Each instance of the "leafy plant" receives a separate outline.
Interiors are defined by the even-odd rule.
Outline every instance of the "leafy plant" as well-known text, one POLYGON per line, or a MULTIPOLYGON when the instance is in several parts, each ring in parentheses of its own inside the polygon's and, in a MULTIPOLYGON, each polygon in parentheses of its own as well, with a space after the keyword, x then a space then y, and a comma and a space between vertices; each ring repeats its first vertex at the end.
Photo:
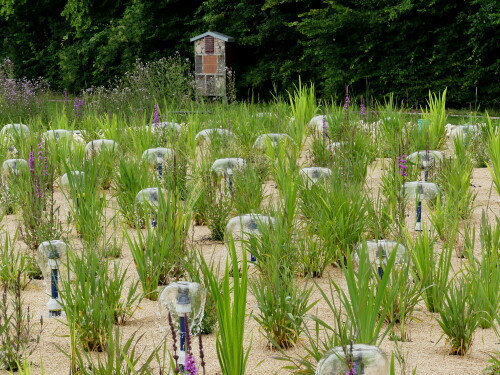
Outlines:
POLYGON ((122 297, 126 271, 119 268, 116 263, 111 274, 108 270, 108 262, 99 256, 97 252, 87 249, 80 255, 71 254, 68 258, 67 274, 61 278, 60 294, 64 311, 67 317, 70 335, 75 335, 85 351, 102 351, 106 349, 112 323, 124 323, 132 314, 138 301, 137 290, 137 282, 133 283, 125 297, 122 297), (75 282, 71 281, 70 274, 74 274, 75 282))
MULTIPOLYGON (((387 323, 399 323, 399 340, 404 341, 408 340, 406 332, 406 323, 411 320, 416 306, 420 300, 423 292, 420 284, 413 282, 411 275, 411 263, 408 258, 406 263, 394 265, 390 274, 388 283, 386 285, 386 293, 384 296, 382 306, 388 307, 385 318, 387 323)), ((376 278, 377 282, 382 282, 382 279, 376 278)), ((394 335, 393 337, 398 337, 394 335)))
POLYGON ((302 149, 303 142, 306 130, 307 130, 307 124, 311 118, 315 115, 317 109, 314 84, 309 85, 311 86, 303 85, 299 78, 299 84, 295 88, 293 94, 289 92, 288 94, 293 118, 289 131, 290 131, 290 135, 298 147, 298 150, 302 149))
POLYGON ((476 293, 474 292, 469 273, 460 277, 456 278, 455 281, 450 283, 446 289, 444 298, 439 310, 439 315, 438 322, 451 345, 451 354, 464 356, 469 351, 472 344, 473 336, 475 331, 479 326, 481 319, 481 314, 476 309, 476 293))
POLYGON ((500 195, 500 132, 498 132, 498 127, 494 128, 492 124, 491 120, 489 116, 487 116, 489 127, 489 138, 488 147, 487 147, 490 159, 490 163, 487 163, 488 168, 493 178, 494 183, 498 194, 500 195))
POLYGON ((325 248, 329 249, 331 261, 340 261, 349 254, 360 240, 366 228, 367 222, 367 199, 358 184, 348 184, 333 177, 326 184, 316 184, 310 189, 301 191, 301 213, 310 220, 310 226, 324 243, 325 248))
POLYGON ((453 243, 445 244, 441 253, 437 255, 434 248, 434 238, 424 229, 420 235, 413 241, 409 244, 415 278, 416 282, 420 283, 423 293, 423 298, 427 308, 431 312, 438 312, 443 303, 444 297, 443 292, 448 286, 449 280, 448 280, 451 267, 451 259, 453 243))
POLYGON ((215 301, 219 325, 219 330, 217 334, 216 344, 218 360, 222 371, 222 375, 244 375, 246 371, 246 366, 250 350, 250 346, 244 351, 245 309, 246 309, 248 274, 246 257, 243 257, 240 273, 236 250, 234 240, 230 239, 229 242, 230 260, 226 261, 226 265, 221 284, 219 282, 218 277, 202 258, 202 272, 207 275, 209 290, 215 301), (232 289, 230 283, 230 273, 233 274, 232 289))
POLYGON ((69 183, 69 193, 67 197, 71 199, 70 206, 70 212, 75 224, 76 229, 85 244, 91 247, 96 247, 104 232, 105 210, 107 204, 105 195, 99 191, 99 176, 97 167, 91 162, 84 162, 82 170, 84 178, 77 174, 73 174, 68 165, 66 171, 69 183))
POLYGON ((232 178, 233 198, 232 196, 234 209, 236 214, 245 214, 259 211, 262 202, 264 198, 263 186, 265 175, 255 163, 247 163, 245 168, 235 170, 232 178))
POLYGON ((128 226, 134 227, 137 223, 136 216, 135 200, 137 193, 141 190, 150 186, 151 179, 149 176, 150 173, 147 167, 144 163, 138 163, 134 161, 124 158, 119 161, 119 172, 115 181, 115 195, 119 207, 119 211, 128 226))
POLYGON ((475 307, 482 319, 480 320, 479 325, 482 329, 490 328, 494 325, 495 317, 499 310, 500 302, 500 291, 497 286, 500 285, 500 273, 497 271, 500 266, 500 254, 498 250, 500 245, 500 220, 496 217, 496 222, 493 228, 489 225, 486 213, 483 211, 481 223, 481 255, 480 259, 475 258, 471 248, 467 255, 469 259, 468 269, 470 274, 470 281, 472 285, 470 292, 476 294, 475 307))
MULTIPOLYGON (((138 350, 138 345, 144 334, 137 337, 137 331, 133 332, 129 338, 124 340, 118 327, 110 328, 109 339, 103 356, 94 356, 87 352, 77 349, 75 353, 75 362, 77 369, 77 373, 83 375, 151 375, 155 374, 154 367, 155 362, 162 363, 159 352, 163 344, 161 343, 153 349, 147 357, 144 356, 144 352, 138 350)), ((69 357, 69 353, 65 354, 69 357)))
POLYGON ((32 316, 29 310, 24 311, 24 302, 21 296, 21 291, 23 288, 21 281, 21 273, 19 272, 16 279, 11 287, 11 293, 5 284, 0 301, 0 366, 8 370, 13 371, 18 371, 28 358, 37 348, 43 328, 43 319, 40 320, 40 329, 35 333, 32 321, 32 316), (11 299, 10 304, 8 298, 10 293, 11 299))
POLYGON ((429 96, 427 102, 428 108, 423 108, 424 115, 422 117, 430 122, 427 126, 428 130, 427 139, 428 149, 433 150, 439 149, 445 141, 445 125, 447 121, 446 108, 446 100, 447 88, 441 93, 436 94, 429 91, 429 96))
POLYGON ((349 255, 346 262, 343 266, 342 270, 347 283, 347 293, 338 284, 332 281, 341 303, 346 313, 348 324, 358 333, 354 339, 356 343, 375 345, 383 339, 394 322, 394 320, 382 331, 384 327, 384 321, 388 313, 393 306, 398 292, 397 288, 387 288, 394 265, 396 256, 396 251, 392 252, 387 261, 382 278, 376 283, 373 282, 374 278, 379 277, 370 263, 367 252, 366 245, 363 245, 359 252, 359 265, 356 273, 353 264, 352 259, 349 255))
POLYGON ((255 319, 263 331, 264 335, 272 346, 285 349, 294 346, 299 340, 303 327, 305 314, 313 307, 315 303, 308 303, 312 292, 312 288, 305 287, 301 288, 295 282, 293 271, 278 266, 273 273, 269 274, 263 275, 252 281, 250 285, 252 292, 256 299, 259 307, 259 312, 254 314, 255 319))
POLYGON ((0 285, 9 288, 9 289, 15 287, 18 280, 21 281, 21 286, 23 289, 26 284, 26 277, 24 273, 26 269, 26 258, 19 252, 14 250, 14 244, 17 239, 17 231, 12 239, 8 233, 3 233, 3 244, 0 245, 0 285))

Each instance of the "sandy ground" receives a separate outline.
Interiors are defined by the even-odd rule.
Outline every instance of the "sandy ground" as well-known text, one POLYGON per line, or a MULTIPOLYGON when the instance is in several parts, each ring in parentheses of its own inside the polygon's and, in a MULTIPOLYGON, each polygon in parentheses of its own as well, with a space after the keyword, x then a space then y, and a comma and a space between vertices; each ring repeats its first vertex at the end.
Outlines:
MULTIPOLYGON (((493 329, 477 330, 471 352, 464 357, 448 355, 448 347, 434 316, 426 310, 422 302, 418 307, 413 320, 406 326, 411 340, 401 344, 407 363, 407 373, 416 366, 418 375, 478 375, 487 365, 488 353, 500 349, 500 342, 493 329)), ((69 361, 61 351, 69 351, 68 328, 64 325, 65 319, 48 319, 46 307, 47 298, 44 281, 32 281, 22 295, 34 317, 44 316, 44 328, 39 347, 31 357, 34 367, 34 374, 41 374, 42 367, 48 375, 69 374, 69 361)), ((252 346, 247 368, 247 375, 268 374, 288 374, 287 370, 282 369, 285 363, 274 358, 278 352, 270 350, 257 324, 249 314, 258 309, 255 299, 249 291, 247 307, 248 318, 246 326, 246 346, 252 346)), ((126 337, 136 331, 144 335, 138 345, 147 353, 167 335, 167 348, 171 350, 170 339, 165 322, 158 319, 158 303, 143 299, 131 319, 122 328, 126 337)), ((473 178, 471 182, 477 194, 472 221, 477 229, 481 218, 481 211, 487 207, 490 220, 496 215, 500 216, 500 198, 491 186, 492 180, 489 171, 485 168, 474 170, 473 178)), ((192 227, 192 242, 201 248, 205 257, 223 261, 226 256, 225 244, 208 241, 209 231, 205 226, 192 227)), ((203 337, 208 374, 214 374, 219 371, 215 346, 215 335, 211 334, 203 337)), ((115 260, 128 268, 129 282, 137 277, 130 251, 124 242, 121 259, 115 260)), ((382 172, 382 161, 376 161, 371 165, 368 175, 367 186, 376 189, 382 172)), ((316 280, 320 288, 327 287, 329 277, 343 285, 342 272, 338 268, 329 267, 321 279, 316 280)), ((331 313, 321 300, 312 311, 325 321, 331 321, 331 313)), ((18 226, 18 219, 14 214, 3 218, 2 225, 12 234, 18 226)), ((396 344, 386 338, 382 344, 382 348, 389 356, 396 344)), ((306 353, 300 344, 288 351, 292 356, 306 353)), ((463 261, 454 255, 453 266, 455 272, 459 270, 463 261)), ((67 204, 63 195, 58 190, 57 199, 67 212, 67 204)), ((107 215, 111 216, 117 204, 111 200, 107 215)), ((312 300, 321 299, 317 289, 312 296, 312 300)), ((412 229, 413 215, 409 215, 408 224, 412 229)), ((80 248, 76 238, 71 245, 75 248, 80 248)), ((273 191, 273 183, 266 185, 266 190, 273 191)), ((476 251, 479 251, 479 238, 477 238, 476 251)), ((19 248, 24 246, 18 241, 19 248)))

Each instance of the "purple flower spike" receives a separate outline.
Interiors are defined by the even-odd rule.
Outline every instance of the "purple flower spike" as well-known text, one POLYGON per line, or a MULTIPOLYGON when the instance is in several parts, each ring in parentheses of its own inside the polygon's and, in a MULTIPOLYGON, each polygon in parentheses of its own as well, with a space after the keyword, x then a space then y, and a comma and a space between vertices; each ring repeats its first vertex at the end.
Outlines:
POLYGON ((360 106, 360 114, 363 120, 366 120, 366 107, 364 103, 362 102, 360 106))
POLYGON ((153 121, 153 125, 156 126, 160 123, 160 119, 159 108, 158 104, 155 104, 154 108, 153 121))
POLYGON ((33 151, 30 151, 29 156, 29 166, 30 172, 34 173, 35 171, 35 159, 33 151))
POLYGON ((404 154, 400 156, 397 159, 399 170, 399 174, 404 177, 407 176, 407 172, 406 171, 408 167, 407 168, 406 162, 407 164, 406 155, 404 154))
POLYGON ((185 359, 185 364, 184 369, 188 375, 197 375, 198 371, 194 357, 192 355, 188 354, 185 359))

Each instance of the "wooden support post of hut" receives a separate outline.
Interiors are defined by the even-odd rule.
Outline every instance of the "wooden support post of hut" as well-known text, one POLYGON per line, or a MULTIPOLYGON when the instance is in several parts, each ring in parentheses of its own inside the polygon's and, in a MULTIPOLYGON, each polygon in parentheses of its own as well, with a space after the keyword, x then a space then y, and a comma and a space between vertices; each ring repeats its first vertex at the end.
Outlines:
POLYGON ((226 96, 226 68, 231 69, 231 49, 228 43, 234 42, 234 38, 217 32, 209 31, 189 39, 194 42, 195 52, 195 77, 197 94, 207 96, 226 96))

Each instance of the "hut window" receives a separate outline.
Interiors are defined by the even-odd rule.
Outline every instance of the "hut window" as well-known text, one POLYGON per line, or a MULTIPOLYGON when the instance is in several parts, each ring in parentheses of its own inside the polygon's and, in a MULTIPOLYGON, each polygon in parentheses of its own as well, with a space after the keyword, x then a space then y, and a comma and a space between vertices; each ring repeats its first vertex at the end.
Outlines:
POLYGON ((205 53, 208 54, 214 54, 214 37, 210 36, 207 36, 203 39, 205 39, 205 53))
POLYGON ((217 56, 203 56, 203 73, 217 73, 217 56))
POLYGON ((202 56, 200 55, 196 55, 195 58, 195 73, 202 73, 202 56))

